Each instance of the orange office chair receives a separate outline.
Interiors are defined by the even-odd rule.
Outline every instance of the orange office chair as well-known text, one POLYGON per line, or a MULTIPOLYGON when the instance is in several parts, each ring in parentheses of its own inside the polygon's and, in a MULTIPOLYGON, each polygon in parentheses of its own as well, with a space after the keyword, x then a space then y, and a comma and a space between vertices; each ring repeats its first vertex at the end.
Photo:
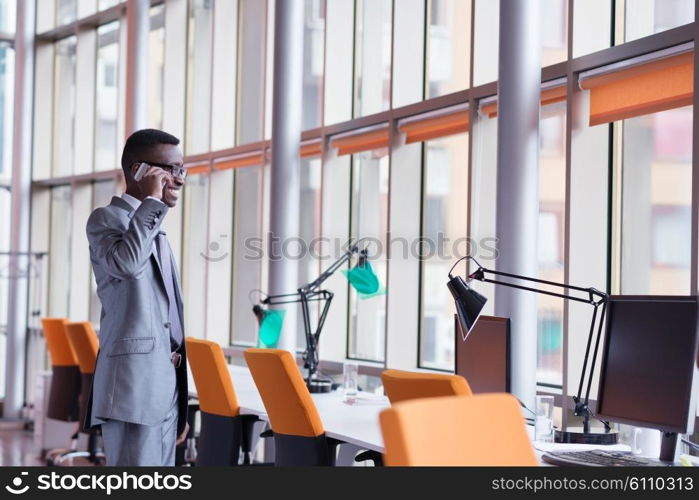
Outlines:
POLYGON ((196 466, 229 466, 238 465, 241 448, 243 453, 243 464, 251 464, 253 424, 259 419, 253 415, 241 415, 234 387, 228 370, 223 352, 219 344, 206 340, 187 336, 186 341, 188 357, 198 396, 201 419, 201 428, 197 448, 196 466))
POLYGON ((317 409, 291 352, 275 349, 252 349, 245 350, 244 355, 267 412, 271 426, 275 447, 275 466, 330 466, 335 464, 335 451, 341 441, 327 437, 317 409))
MULTIPOLYGON (((41 321, 45 339, 49 353, 52 367, 52 375, 48 406, 46 413, 46 417, 66 422, 78 422, 80 415, 79 399, 81 388, 81 375, 78 361, 66 335, 65 326, 69 320, 62 318, 42 318, 41 321)), ((47 464, 52 465, 60 458, 76 450, 79 431, 76 431, 71 437, 69 449, 58 449, 47 451, 47 464)))
POLYGON ((452 396, 406 401, 394 405, 380 414, 380 422, 385 445, 384 462, 390 466, 536 466, 537 461, 528 437, 518 401, 509 394, 494 393, 469 396, 452 396))
POLYGON ((381 377, 385 393, 392 404, 411 399, 456 395, 471 396, 472 392, 468 383, 464 377, 458 375, 425 373, 389 369, 382 372, 381 377))
POLYGON ((78 401, 80 392, 81 378, 79 364, 65 333, 65 325, 69 321, 64 318, 43 318, 41 321, 45 339, 49 353, 53 372, 47 412, 48 418, 71 422, 79 420, 79 408, 78 401))
POLYGON ((65 328, 66 336, 78 361, 81 374, 80 413, 80 430, 88 434, 88 451, 77 451, 70 454, 71 457, 87 457, 90 462, 97 464, 105 464, 106 456, 98 450, 98 439, 101 434, 99 428, 93 429, 85 429, 86 417, 92 384, 99 346, 98 338, 90 322, 66 323, 65 328))

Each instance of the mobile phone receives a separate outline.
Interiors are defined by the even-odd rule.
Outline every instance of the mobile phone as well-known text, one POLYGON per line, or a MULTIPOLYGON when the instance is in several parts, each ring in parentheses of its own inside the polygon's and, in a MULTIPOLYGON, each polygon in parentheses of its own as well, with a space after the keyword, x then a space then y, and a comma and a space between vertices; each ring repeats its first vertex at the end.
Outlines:
POLYGON ((136 182, 140 182, 150 167, 151 166, 144 162, 141 162, 135 174, 134 175, 134 179, 136 182))

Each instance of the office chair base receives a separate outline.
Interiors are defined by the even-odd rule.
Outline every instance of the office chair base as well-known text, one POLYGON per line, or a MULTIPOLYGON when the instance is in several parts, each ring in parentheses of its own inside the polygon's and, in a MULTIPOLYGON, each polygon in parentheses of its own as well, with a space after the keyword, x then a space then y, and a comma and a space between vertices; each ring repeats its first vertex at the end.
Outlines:
POLYGON ((559 430, 555 430, 555 434, 554 438, 555 442, 560 443, 592 444, 601 445, 612 445, 618 443, 618 432, 613 430, 608 432, 604 431, 600 432, 592 431, 588 433, 583 432, 582 427, 569 427, 567 431, 559 430))
POLYGON ((46 466, 63 466, 67 460, 78 458, 86 458, 91 463, 95 465, 106 465, 106 457, 103 453, 99 452, 93 454, 88 451, 68 450, 59 450, 62 452, 54 453, 58 450, 51 450, 55 452, 46 458, 46 466))

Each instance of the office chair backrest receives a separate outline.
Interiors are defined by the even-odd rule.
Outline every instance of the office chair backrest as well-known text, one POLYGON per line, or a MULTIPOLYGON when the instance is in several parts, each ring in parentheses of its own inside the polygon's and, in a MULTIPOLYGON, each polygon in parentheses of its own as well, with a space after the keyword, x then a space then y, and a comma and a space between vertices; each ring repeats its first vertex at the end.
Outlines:
POLYGON ((99 346, 98 338, 94 331, 90 322, 74 322, 65 324, 65 335, 77 359, 81 376, 79 404, 80 414, 79 418, 82 423, 81 431, 91 434, 97 432, 97 429, 90 429, 87 421, 87 406, 92 388, 93 379, 95 367, 99 346))
POLYGON ((292 354, 287 351, 275 349, 251 349, 246 350, 244 355, 269 417, 272 429, 275 434, 279 434, 308 437, 316 437, 324 434, 324 429, 316 407, 292 354))
POLYGON ((65 333, 68 341, 77 359, 82 374, 94 374, 95 365, 99 346, 98 338, 90 322, 76 322, 65 324, 65 333))
POLYGON ((223 352, 219 344, 210 341, 187 336, 186 341, 188 359, 197 391, 201 411, 220 416, 234 417, 239 415, 240 408, 223 352))
POLYGON ((505 393, 493 393, 469 396, 429 398, 398 403, 380 414, 380 422, 385 445, 384 464, 394 466, 533 466, 538 464, 528 437, 519 404, 513 396, 505 393))
POLYGON ((50 356, 52 366, 77 366, 78 362, 75 354, 67 338, 65 330, 65 326, 69 321, 65 318, 42 318, 41 321, 45 339, 50 356))
POLYGON ((51 387, 49 393, 49 400, 45 415, 49 418, 64 421, 72 422, 79 419, 81 409, 79 403, 81 391, 82 378, 76 356, 68 340, 65 327, 68 322, 66 318, 42 318, 41 321, 47 346, 51 360, 52 370, 51 387))
POLYGON ((422 373, 390 369, 382 372, 381 376, 385 393, 392 404, 407 400, 430 397, 436 397, 454 395, 471 396, 472 392, 468 383, 464 377, 458 375, 444 374, 422 373))

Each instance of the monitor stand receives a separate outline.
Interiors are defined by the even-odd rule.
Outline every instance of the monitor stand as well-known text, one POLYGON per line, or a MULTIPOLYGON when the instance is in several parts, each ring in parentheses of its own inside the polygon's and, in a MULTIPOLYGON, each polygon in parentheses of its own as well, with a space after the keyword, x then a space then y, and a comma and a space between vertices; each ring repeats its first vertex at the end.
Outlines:
POLYGON ((660 453, 659 460, 666 462, 674 462, 677 448, 677 441, 678 437, 677 433, 669 432, 662 432, 660 453))

